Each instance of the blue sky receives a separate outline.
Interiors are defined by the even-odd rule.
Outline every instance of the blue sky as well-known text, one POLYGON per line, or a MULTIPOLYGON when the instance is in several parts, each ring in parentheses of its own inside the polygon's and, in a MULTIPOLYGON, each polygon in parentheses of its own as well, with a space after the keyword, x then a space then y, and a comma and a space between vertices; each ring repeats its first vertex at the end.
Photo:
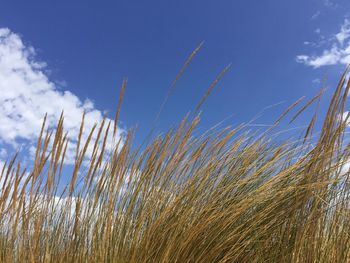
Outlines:
MULTIPOLYGON (((113 118, 118 98, 118 91, 124 77, 128 77, 128 85, 121 114, 121 128, 128 128, 138 124, 138 143, 147 134, 171 83, 189 54, 203 40, 204 46, 183 75, 161 116, 159 130, 163 130, 179 122, 186 112, 192 111, 216 76, 227 64, 232 63, 231 69, 215 89, 204 105, 201 126, 204 130, 233 114, 226 124, 233 125, 247 121, 267 106, 281 102, 282 104, 268 111, 257 123, 270 124, 290 104, 302 96, 314 96, 320 88, 323 80, 327 76, 327 86, 332 87, 336 82, 346 63, 350 62, 349 26, 350 1, 320 0, 220 1, 159 1, 12 1, 2 1, 0 12, 0 28, 7 29, 2 38, 3 52, 7 52, 7 45, 22 41, 22 45, 12 52, 28 55, 26 69, 42 74, 44 78, 23 87, 22 93, 6 95, 26 98, 22 100, 31 103, 30 109, 42 108, 37 112, 50 111, 50 103, 36 105, 28 90, 35 87, 35 83, 48 83, 58 98, 52 111, 58 111, 62 102, 62 107, 68 104, 67 114, 85 109, 91 111, 91 120, 99 120, 103 111, 109 111, 109 117, 113 118), (12 42, 6 41, 12 35, 18 37, 12 42)), ((4 128, 0 133, 0 144, 16 147, 21 140, 33 140, 32 134, 19 130, 11 136, 4 128)), ((10 123, 9 112, 17 112, 16 126, 29 111, 21 111, 18 106, 10 105, 3 110, 2 119, 10 123)), ((0 92, 7 93, 15 87, 3 73, 3 83, 0 87, 0 92)), ((11 69, 5 60, 8 53, 4 53, 0 63, 11 69)), ((28 118, 24 120, 31 124, 37 121, 28 118)), ((72 118, 69 127, 73 127, 76 118, 72 118)), ((331 90, 326 92, 326 97, 331 95, 331 90)), ((300 123, 307 121, 302 116, 300 123)), ((29 126, 23 121, 24 128, 29 126)))

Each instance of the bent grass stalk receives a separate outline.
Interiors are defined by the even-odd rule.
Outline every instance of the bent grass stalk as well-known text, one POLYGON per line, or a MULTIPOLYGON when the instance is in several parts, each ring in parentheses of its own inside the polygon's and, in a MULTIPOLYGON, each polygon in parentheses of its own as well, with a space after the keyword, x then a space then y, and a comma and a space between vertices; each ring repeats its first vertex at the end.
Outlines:
MULTIPOLYGON (((314 136, 312 132, 317 116, 316 112, 302 139, 295 141, 286 140, 278 143, 271 138, 271 130, 261 134, 251 133, 244 124, 234 128, 216 128, 199 135, 194 133, 200 120, 199 115, 192 117, 188 114, 177 128, 173 129, 149 142, 141 149, 132 147, 134 131, 130 129, 123 140, 114 140, 115 146, 107 150, 107 136, 116 136, 116 128, 126 81, 123 84, 115 121, 112 126, 104 119, 100 125, 92 128, 87 139, 83 143, 84 114, 77 140, 75 162, 70 172, 65 169, 68 138, 64 130, 64 117, 63 112, 55 130, 46 128, 46 116, 39 136, 32 166, 22 170, 17 154, 7 162, 1 172, 0 209, 0 262, 217 262, 348 262, 350 258, 350 192, 349 171, 346 167, 349 160, 350 146, 344 139, 346 125, 342 118, 347 95, 350 85, 344 73, 334 93, 319 136, 314 136), (70 178, 62 189, 63 177, 70 178), (88 146, 92 149, 89 157, 88 146)), ((321 96, 322 92, 301 107, 292 121, 321 96)), ((298 101, 281 115, 274 124, 273 129, 285 115, 302 102, 298 101)))

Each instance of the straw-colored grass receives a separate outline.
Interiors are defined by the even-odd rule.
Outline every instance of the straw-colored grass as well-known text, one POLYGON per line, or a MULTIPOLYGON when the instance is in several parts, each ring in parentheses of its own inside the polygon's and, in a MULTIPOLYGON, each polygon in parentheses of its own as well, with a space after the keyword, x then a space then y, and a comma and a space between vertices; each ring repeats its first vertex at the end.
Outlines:
MULTIPOLYGON (((335 91, 321 130, 315 132, 316 114, 300 140, 273 140, 273 129, 260 133, 248 132, 249 125, 224 128, 216 127, 202 134, 197 131, 199 116, 187 117, 176 127, 139 148, 132 145, 134 131, 130 130, 123 141, 115 141, 115 146, 110 152, 106 148, 106 135, 115 136, 117 129, 104 122, 90 132, 98 134, 96 142, 89 137, 82 142, 83 119, 78 140, 74 167, 70 170, 64 167, 68 138, 64 130, 64 116, 60 119, 55 130, 46 130, 45 121, 39 137, 33 165, 25 171, 16 157, 9 160, 1 172, 0 207, 0 262, 8 262, 179 262, 348 262, 350 258, 350 195, 349 172, 346 167, 350 152, 344 138, 347 120, 342 119, 349 86, 344 73, 335 91), (93 147, 92 156, 87 156, 87 148, 91 143, 93 147)), ((302 112, 312 103, 317 103, 319 96, 302 106, 300 101, 286 110, 274 125, 293 108, 299 107, 302 112)), ((120 93, 123 97, 125 85, 120 93)))

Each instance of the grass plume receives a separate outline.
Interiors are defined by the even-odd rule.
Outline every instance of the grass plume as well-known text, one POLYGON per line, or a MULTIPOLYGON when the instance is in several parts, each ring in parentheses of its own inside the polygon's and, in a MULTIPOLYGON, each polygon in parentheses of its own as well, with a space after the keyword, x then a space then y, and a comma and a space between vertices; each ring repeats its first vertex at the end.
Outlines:
MULTIPOLYGON (((343 115, 350 84, 345 72, 336 88, 318 137, 313 132, 317 114, 312 118, 303 138, 297 141, 289 140, 276 142, 271 136, 271 131, 261 134, 249 132, 247 125, 224 128, 217 127, 202 134, 195 132, 200 119, 198 114, 191 118, 188 114, 177 127, 149 142, 142 149, 133 147, 134 130, 129 130, 123 141, 115 141, 114 147, 107 152, 107 136, 115 136, 120 107, 126 84, 124 80, 114 126, 104 120, 99 126, 94 126, 84 143, 81 135, 84 128, 84 115, 80 127, 74 165, 71 172, 63 172, 68 142, 68 137, 64 130, 64 118, 63 113, 54 131, 47 128, 44 121, 38 140, 32 168, 25 170, 15 156, 7 162, 1 172, 0 207, 0 262, 115 262, 119 263, 142 262, 348 262, 350 258, 350 187, 348 167, 350 148, 345 139, 346 121, 338 117, 343 115), (87 152, 88 146, 92 146, 91 157, 87 152), (95 143, 90 139, 97 132, 95 143), (70 175, 68 182, 63 182, 66 175, 70 175)), ((322 91, 298 110, 296 117, 318 99, 322 91)), ((299 106, 300 100, 285 111, 274 126, 293 108, 299 106)), ((212 88, 210 88, 197 108, 201 106, 212 88)))

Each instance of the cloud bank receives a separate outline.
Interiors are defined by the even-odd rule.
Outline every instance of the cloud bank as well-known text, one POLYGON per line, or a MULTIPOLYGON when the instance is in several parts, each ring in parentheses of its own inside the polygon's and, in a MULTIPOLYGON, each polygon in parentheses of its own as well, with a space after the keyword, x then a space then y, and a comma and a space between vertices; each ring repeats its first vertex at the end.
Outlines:
MULTIPOLYGON (((45 72, 46 64, 38 60, 34 48, 29 46, 25 45, 20 36, 6 28, 0 28, 0 138, 1 160, 7 154, 4 145, 17 149, 22 145, 25 145, 32 150, 40 130, 44 116, 47 112, 47 121, 49 128, 56 125, 63 109, 65 118, 64 126, 71 141, 68 154, 68 158, 73 158, 75 145, 75 140, 79 132, 79 125, 84 111, 86 113, 85 120, 85 126, 82 138, 86 139, 89 132, 95 123, 100 123, 103 118, 103 114, 100 110, 96 109, 92 101, 87 99, 83 101, 69 91, 65 91, 61 90, 50 80, 45 72)), ((118 138, 123 135, 123 130, 119 128, 117 134, 118 138)), ((113 120, 106 119, 111 122, 113 126, 113 120)))
POLYGON ((346 18, 340 29, 340 31, 330 38, 329 41, 331 43, 331 47, 323 50, 320 55, 307 55, 303 54, 296 57, 296 61, 312 67, 314 68, 318 68, 323 66, 340 64, 344 64, 346 65, 350 63, 350 21, 346 18))

